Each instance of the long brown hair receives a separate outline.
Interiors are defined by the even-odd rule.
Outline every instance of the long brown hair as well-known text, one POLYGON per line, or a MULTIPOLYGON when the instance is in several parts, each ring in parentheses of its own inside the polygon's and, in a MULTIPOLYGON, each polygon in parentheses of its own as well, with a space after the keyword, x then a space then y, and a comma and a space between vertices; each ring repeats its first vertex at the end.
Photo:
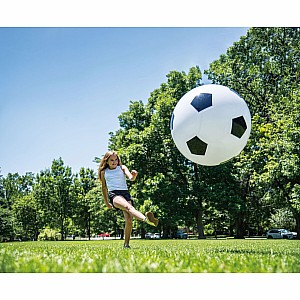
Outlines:
POLYGON ((116 155, 118 160, 118 165, 121 166, 122 164, 120 158, 116 152, 114 151, 109 151, 107 152, 106 152, 101 161, 98 170, 98 178, 100 181, 101 183, 101 172, 107 168, 108 166, 108 161, 111 155, 116 155))

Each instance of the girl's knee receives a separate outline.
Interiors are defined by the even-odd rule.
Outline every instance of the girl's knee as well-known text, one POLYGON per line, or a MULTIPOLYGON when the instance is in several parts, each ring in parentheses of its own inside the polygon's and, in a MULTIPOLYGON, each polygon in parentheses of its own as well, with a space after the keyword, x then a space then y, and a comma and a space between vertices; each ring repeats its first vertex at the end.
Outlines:
POLYGON ((124 212, 125 221, 126 225, 132 225, 132 218, 133 220, 132 216, 129 211, 124 211, 123 214, 124 212))
POLYGON ((126 211, 130 212, 129 213, 133 210, 134 210, 134 207, 130 204, 128 203, 126 206, 126 211))

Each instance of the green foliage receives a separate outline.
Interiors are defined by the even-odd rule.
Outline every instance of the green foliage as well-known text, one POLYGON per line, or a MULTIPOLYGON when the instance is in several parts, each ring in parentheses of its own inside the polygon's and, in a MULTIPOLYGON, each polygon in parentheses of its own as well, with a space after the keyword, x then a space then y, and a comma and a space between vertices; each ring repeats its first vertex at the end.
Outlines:
POLYGON ((270 226, 273 228, 295 228, 296 223, 291 212, 287 209, 285 208, 281 208, 283 209, 279 209, 271 216, 270 221, 270 226))
POLYGON ((90 192, 96 185, 96 176, 93 170, 81 168, 80 170, 79 177, 77 175, 74 179, 74 183, 72 187, 72 192, 71 192, 73 212, 72 219, 76 229, 81 235, 87 235, 91 238, 91 231, 92 223, 95 217, 92 213, 92 208, 99 200, 99 195, 95 197, 88 196, 90 192))
POLYGON ((51 227, 52 228, 60 228, 61 238, 64 239, 66 234, 66 224, 68 223, 68 219, 72 216, 72 207, 71 188, 73 177, 70 167, 64 165, 62 158, 55 160, 53 160, 51 168, 44 171, 37 175, 37 182, 34 188, 34 196, 37 202, 41 217, 41 223, 51 227))
POLYGON ((112 210, 107 208, 105 204, 103 199, 101 186, 99 182, 97 182, 95 187, 89 191, 85 197, 87 202, 89 205, 89 210, 91 218, 91 234, 98 234, 102 232, 107 232, 111 233, 114 232, 118 232, 120 227, 121 228, 125 225, 122 217, 121 211, 112 210))
POLYGON ((0 240, 13 240, 17 236, 21 234, 22 230, 20 226, 20 221, 18 218, 19 214, 18 209, 19 209, 18 204, 23 197, 30 197, 34 183, 34 175, 31 173, 27 173, 21 177, 18 173, 10 173, 5 177, 0 175, 0 240))
POLYGON ((3 207, 10 209, 13 204, 15 199, 31 193, 34 182, 34 175, 31 173, 26 173, 25 175, 21 176, 17 173, 11 174, 13 173, 7 173, 9 174, 5 177, 1 176, 0 179, 0 205, 3 207))
POLYGON ((200 84, 202 76, 199 66, 191 68, 187 74, 184 72, 172 71, 166 75, 167 79, 166 83, 161 84, 160 88, 153 90, 145 106, 141 101, 131 102, 128 111, 121 114, 119 118, 121 127, 116 133, 111 135, 109 148, 117 150, 124 164, 131 169, 137 169, 139 173, 138 179, 131 186, 131 192, 135 199, 135 203, 139 209, 143 209, 148 206, 147 201, 151 201, 151 204, 159 214, 160 225, 166 237, 172 228, 176 227, 176 223, 182 224, 184 219, 188 223, 193 223, 189 220, 194 218, 186 208, 186 204, 189 194, 189 185, 192 185, 188 175, 194 176, 190 163, 182 156, 176 148, 173 142, 170 131, 170 120, 174 107, 178 101, 186 92, 200 84))
POLYGON ((299 104, 300 79, 299 75, 300 69, 300 28, 251 28, 246 34, 215 61, 210 64, 210 68, 204 72, 215 83, 223 84, 237 91, 245 100, 248 104, 252 115, 252 129, 250 138, 247 146, 236 161, 234 172, 240 184, 241 199, 243 204, 237 212, 235 218, 240 221, 241 235, 247 222, 255 221, 259 227, 264 225, 262 221, 270 218, 279 208, 284 207, 292 213, 296 221, 297 230, 300 234, 300 219, 299 202, 296 190, 299 183, 299 104))
POLYGON ((22 177, 18 174, 10 174, 6 177, 0 176, 0 222, 0 241, 19 240, 34 240, 41 239, 46 240, 59 238, 63 240, 69 234, 91 237, 94 234, 98 234, 101 232, 118 232, 124 226, 124 222, 120 215, 116 214, 115 210, 108 210, 104 204, 99 183, 93 170, 81 168, 79 174, 72 174, 70 167, 64 165, 62 158, 53 161, 51 168, 43 170, 34 178, 31 172, 22 177))
POLYGON ((32 193, 16 199, 13 205, 12 209, 14 216, 15 223, 19 224, 19 229, 16 235, 22 238, 22 240, 31 240, 36 239, 38 231, 38 223, 37 221, 38 215, 36 202, 32 193))
POLYGON ((10 243, 0 244, 0 272, 4 273, 9 272, 22 272, 42 273, 46 272, 85 273, 91 272, 102 273, 276 273, 300 273, 300 252, 299 241, 293 240, 232 240, 225 240, 132 240, 130 249, 123 249, 123 241, 118 240, 106 241, 94 241, 86 242, 82 241, 68 242, 42 242, 10 243))
POLYGON ((42 230, 40 234, 38 236, 38 241, 57 241, 61 239, 61 233, 58 231, 54 229, 48 228, 50 227, 46 227, 46 228, 42 230))
POLYGON ((0 207, 0 242, 8 240, 11 240, 14 234, 14 232, 12 220, 12 213, 9 209, 0 207))
POLYGON ((233 46, 229 47, 226 53, 221 55, 219 59, 210 64, 210 69, 203 72, 215 83, 220 83, 230 87, 240 93, 250 106, 250 109, 253 115, 258 114, 262 117, 267 117, 275 100, 278 104, 279 99, 273 98, 274 95, 289 95, 291 90, 298 87, 299 81, 299 38, 300 28, 250 28, 246 35, 241 37, 239 41, 235 42, 233 46))

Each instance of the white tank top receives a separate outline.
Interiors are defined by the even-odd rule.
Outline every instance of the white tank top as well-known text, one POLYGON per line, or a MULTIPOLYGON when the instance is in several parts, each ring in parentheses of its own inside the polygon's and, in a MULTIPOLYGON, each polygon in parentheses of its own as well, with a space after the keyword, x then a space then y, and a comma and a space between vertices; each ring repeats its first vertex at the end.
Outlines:
POLYGON ((114 169, 112 169, 106 168, 105 171, 104 175, 106 182, 106 186, 107 184, 108 191, 119 190, 128 190, 127 184, 126 183, 126 179, 125 175, 120 166, 118 166, 114 169))

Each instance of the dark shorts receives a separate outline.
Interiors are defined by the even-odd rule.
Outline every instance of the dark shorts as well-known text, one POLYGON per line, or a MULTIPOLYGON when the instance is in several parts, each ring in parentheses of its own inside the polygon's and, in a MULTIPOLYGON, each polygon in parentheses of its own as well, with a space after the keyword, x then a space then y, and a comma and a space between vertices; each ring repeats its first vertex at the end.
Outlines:
POLYGON ((109 199, 111 204, 112 204, 114 208, 119 209, 115 207, 113 203, 113 199, 117 196, 122 196, 127 201, 131 201, 132 206, 133 205, 133 201, 130 194, 128 190, 115 190, 108 192, 109 199))

